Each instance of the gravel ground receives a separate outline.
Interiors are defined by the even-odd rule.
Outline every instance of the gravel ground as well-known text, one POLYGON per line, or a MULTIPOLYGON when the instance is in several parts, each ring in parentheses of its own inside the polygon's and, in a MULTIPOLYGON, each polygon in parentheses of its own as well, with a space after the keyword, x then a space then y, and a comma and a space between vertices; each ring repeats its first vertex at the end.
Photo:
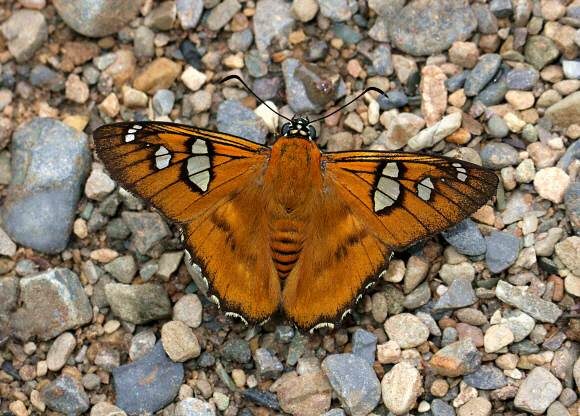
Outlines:
POLYGON ((578 415, 580 374, 580 103, 580 1, 576 0, 187 0, 165 1, 19 0, 0 3, 0 184, 2 203, 0 241, 0 411, 4 415, 56 414, 271 415, 373 415, 402 414, 462 415, 519 414, 578 415), (241 135, 258 143, 273 143, 281 122, 235 82, 218 85, 219 80, 232 73, 244 77, 259 97, 271 101, 282 114, 326 115, 370 85, 389 91, 388 98, 371 93, 317 125, 319 146, 329 151, 360 149, 423 151, 459 157, 496 171, 501 180, 496 198, 458 226, 396 255, 380 281, 363 298, 341 327, 301 335, 283 320, 247 328, 240 320, 225 316, 205 295, 199 270, 185 258, 177 229, 113 182, 95 155, 90 133, 101 124, 123 120, 174 121, 241 135))

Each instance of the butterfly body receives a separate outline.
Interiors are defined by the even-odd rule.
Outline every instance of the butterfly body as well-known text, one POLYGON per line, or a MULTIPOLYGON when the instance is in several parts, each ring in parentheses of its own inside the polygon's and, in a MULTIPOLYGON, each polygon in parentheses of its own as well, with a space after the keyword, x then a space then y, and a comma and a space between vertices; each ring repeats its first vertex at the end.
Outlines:
POLYGON ((107 125, 96 130, 94 136, 97 152, 114 179, 127 189, 153 206, 182 230, 185 247, 207 277, 211 296, 223 309, 252 322, 262 322, 279 310, 302 329, 339 322, 350 310, 369 284, 373 283, 387 267, 391 253, 458 223, 483 205, 495 192, 498 180, 494 173, 473 164, 453 159, 411 153, 358 151, 323 154, 313 141, 312 127, 306 122, 299 120, 283 129, 283 134, 270 149, 234 136, 177 124, 154 122, 130 122, 107 125))

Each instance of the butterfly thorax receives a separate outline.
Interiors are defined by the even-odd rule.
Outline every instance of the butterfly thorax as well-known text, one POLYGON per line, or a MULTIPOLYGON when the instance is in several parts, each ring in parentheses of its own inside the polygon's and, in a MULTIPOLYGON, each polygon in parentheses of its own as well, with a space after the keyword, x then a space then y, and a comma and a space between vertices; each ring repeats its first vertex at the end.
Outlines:
POLYGON ((320 152, 314 143, 302 137, 282 137, 272 148, 270 159, 264 177, 263 184, 272 192, 271 205, 268 210, 269 225, 271 230, 270 243, 274 265, 280 278, 284 279, 289 275, 299 258, 309 225, 309 221, 316 207, 312 206, 312 194, 319 192, 322 186, 322 174, 320 162, 320 152))

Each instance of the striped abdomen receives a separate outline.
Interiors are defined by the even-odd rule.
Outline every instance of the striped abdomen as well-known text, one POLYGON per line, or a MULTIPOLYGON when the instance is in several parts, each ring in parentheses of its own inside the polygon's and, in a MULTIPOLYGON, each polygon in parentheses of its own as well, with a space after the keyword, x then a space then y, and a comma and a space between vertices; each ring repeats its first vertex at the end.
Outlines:
POLYGON ((295 265, 299 257, 302 246, 302 232, 303 225, 300 221, 288 220, 278 220, 275 225, 275 230, 272 236, 271 244, 272 258, 277 272, 280 279, 285 279, 289 274, 295 265))

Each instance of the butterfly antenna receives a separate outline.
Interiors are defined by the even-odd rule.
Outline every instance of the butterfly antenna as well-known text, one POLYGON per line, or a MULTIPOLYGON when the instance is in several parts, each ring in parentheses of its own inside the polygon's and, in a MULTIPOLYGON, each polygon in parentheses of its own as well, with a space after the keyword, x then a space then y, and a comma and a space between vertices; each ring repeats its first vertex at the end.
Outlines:
POLYGON ((320 118, 314 120, 309 123, 310 124, 324 119, 340 111, 351 104, 356 101, 368 92, 373 91, 377 92, 386 97, 387 97, 387 94, 382 90, 376 87, 370 87, 367 88, 356 97, 350 101, 334 111, 320 118))
POLYGON ((271 107, 263 100, 253 92, 247 84, 242 80, 240 76, 236 75, 229 75, 219 81, 219 85, 229 80, 233 79, 237 79, 251 94, 263 104, 273 112, 279 116, 291 122, 292 122, 292 120, 276 111, 271 107))

